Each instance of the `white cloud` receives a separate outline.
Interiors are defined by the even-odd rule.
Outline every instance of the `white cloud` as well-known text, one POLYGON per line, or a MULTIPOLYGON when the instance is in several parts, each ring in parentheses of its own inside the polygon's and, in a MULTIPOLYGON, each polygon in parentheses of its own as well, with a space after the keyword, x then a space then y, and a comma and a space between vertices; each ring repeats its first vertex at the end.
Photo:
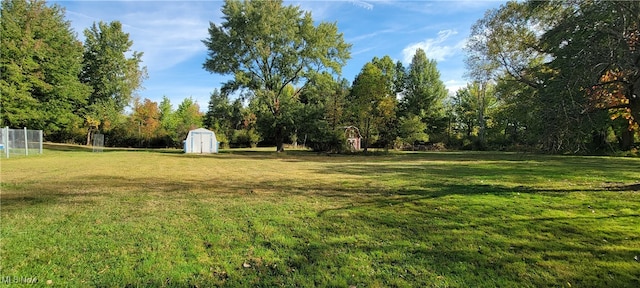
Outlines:
POLYGON ((447 40, 452 36, 459 33, 455 30, 448 29, 439 31, 436 38, 428 38, 423 41, 411 44, 406 47, 402 50, 403 58, 403 63, 410 63, 417 49, 421 49, 425 51, 426 55, 429 59, 434 59, 439 62, 444 61, 449 57, 457 53, 464 45, 464 40, 452 45, 446 45, 447 40))
POLYGON ((383 29, 385 30, 381 30, 366 34, 360 35, 346 40, 351 43, 353 42, 356 42, 367 39, 379 36, 380 35, 384 34, 397 32, 398 29, 383 29))
POLYGON ((450 80, 444 81, 444 83, 448 91, 448 95, 452 96, 456 94, 457 91, 461 88, 462 88, 466 87, 467 83, 466 81, 459 79, 454 79, 450 80))
POLYGON ((382 1, 375 1, 376 5, 383 5, 391 7, 394 7, 417 13, 428 15, 452 15, 471 10, 479 10, 477 9, 485 10, 499 3, 503 3, 505 0, 457 0, 453 1, 449 0, 412 1, 394 1, 384 0, 382 1))
POLYGON ((370 3, 363 1, 355 0, 351 0, 348 2, 350 2, 354 5, 368 10, 372 10, 374 7, 374 5, 370 3))
POLYGON ((201 41, 208 37, 209 20, 214 19, 206 19, 206 15, 189 6, 179 5, 158 5, 158 8, 146 13, 135 13, 124 16, 123 22, 138 28, 130 30, 131 38, 134 42, 134 49, 144 52, 143 60, 150 70, 163 70, 168 69, 206 50, 204 45, 201 41))
POLYGON ((296 1, 285 1, 283 5, 289 5, 298 6, 302 10, 307 12, 311 12, 314 21, 324 21, 333 22, 336 20, 332 18, 333 13, 342 9, 342 5, 348 5, 348 3, 341 1, 317 1, 300 0, 296 1))
POLYGON ((219 3, 211 2, 191 2, 187 3, 173 2, 163 2, 159 3, 143 2, 120 3, 116 9, 121 9, 120 13, 114 13, 115 7, 101 6, 87 2, 83 6, 74 7, 74 11, 67 10, 67 15, 70 19, 75 31, 82 36, 82 31, 91 26, 93 22, 103 21, 105 22, 118 21, 122 23, 124 32, 129 34, 129 38, 133 43, 132 50, 144 53, 142 59, 142 65, 147 66, 150 72, 169 69, 197 55, 204 53, 207 49, 201 41, 208 37, 209 21, 216 21, 220 19, 219 3))
POLYGON ((135 49, 144 52, 143 61, 150 69, 157 70, 162 70, 170 68, 206 50, 206 48, 201 41, 208 37, 207 26, 209 25, 204 21, 198 24, 186 22, 171 24, 140 23, 148 31, 138 32, 131 32, 131 36, 134 40, 135 49))
POLYGON ((372 47, 369 47, 355 51, 351 53, 351 56, 355 56, 361 54, 371 51, 375 48, 372 47))

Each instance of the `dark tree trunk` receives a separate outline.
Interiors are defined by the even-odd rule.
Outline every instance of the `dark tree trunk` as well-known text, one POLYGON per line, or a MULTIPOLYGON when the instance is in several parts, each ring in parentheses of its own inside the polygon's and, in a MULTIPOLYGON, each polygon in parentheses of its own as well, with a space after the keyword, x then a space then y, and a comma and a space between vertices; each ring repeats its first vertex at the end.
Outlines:
POLYGON ((629 107, 631 115, 633 118, 635 123, 639 125, 640 125, 640 94, 638 95, 632 95, 628 98, 629 100, 629 107))
POLYGON ((634 138, 633 131, 631 131, 625 127, 622 132, 621 138, 620 136, 619 146, 622 151, 630 151, 633 145, 633 140, 634 138))
POLYGON ((365 122, 365 130, 364 145, 364 150, 363 150, 365 154, 368 152, 369 141, 370 135, 370 121, 368 118, 365 122))
MULTIPOLYGON (((629 102, 628 108, 634 123, 640 125, 640 89, 634 89, 637 85, 631 85, 630 90, 629 88, 630 93, 627 93, 627 98, 629 102)), ((629 129, 632 127, 623 130, 620 139, 620 149, 624 151, 629 151, 633 147, 634 141, 634 131, 629 129)), ((632 126, 632 123, 629 123, 629 126, 632 126)), ((640 80, 637 81, 640 82, 640 80)))
POLYGON ((518 133, 518 125, 514 123, 512 128, 511 135, 511 139, 513 144, 517 144, 518 140, 519 140, 518 133))
POLYGON ((592 133, 592 143, 594 151, 600 151, 607 148, 606 136, 605 131, 595 131, 593 132, 592 133))
POLYGON ((280 124, 279 126, 278 123, 275 128, 275 140, 276 144, 277 152, 284 152, 284 133, 283 129, 280 124))

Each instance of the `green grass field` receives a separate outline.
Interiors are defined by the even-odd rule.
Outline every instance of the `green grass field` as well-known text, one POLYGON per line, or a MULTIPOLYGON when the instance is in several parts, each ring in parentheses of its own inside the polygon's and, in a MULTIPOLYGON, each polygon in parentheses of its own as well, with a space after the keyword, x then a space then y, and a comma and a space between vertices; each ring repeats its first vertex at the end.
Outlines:
POLYGON ((640 158, 574 157, 495 153, 404 153, 370 156, 321 155, 298 151, 279 155, 269 151, 230 150, 214 156, 193 156, 167 151, 111 151, 96 153, 45 149, 45 155, 1 159, 1 215, 0 280, 36 278, 39 284, 65 286, 149 287, 275 286, 316 287, 640 287, 640 158))

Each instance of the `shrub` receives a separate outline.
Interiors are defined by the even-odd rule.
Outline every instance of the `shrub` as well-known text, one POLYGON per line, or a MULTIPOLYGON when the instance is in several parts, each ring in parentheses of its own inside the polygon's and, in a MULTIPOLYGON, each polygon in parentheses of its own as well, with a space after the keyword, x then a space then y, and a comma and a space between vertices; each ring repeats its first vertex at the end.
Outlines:
POLYGON ((254 128, 247 130, 244 129, 240 130, 234 130, 232 139, 229 143, 235 147, 250 147, 255 148, 260 141, 262 137, 254 128))
POLYGON ((346 139, 343 131, 339 129, 340 130, 328 130, 320 129, 317 134, 310 135, 307 141, 307 146, 313 150, 317 152, 340 153, 347 151, 346 143, 346 139))

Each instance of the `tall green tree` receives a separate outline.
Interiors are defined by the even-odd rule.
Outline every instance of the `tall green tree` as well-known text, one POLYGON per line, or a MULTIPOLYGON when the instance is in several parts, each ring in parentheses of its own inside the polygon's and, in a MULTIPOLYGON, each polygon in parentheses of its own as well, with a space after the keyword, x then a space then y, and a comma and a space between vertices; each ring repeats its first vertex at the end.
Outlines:
POLYGON ((507 81, 516 81, 536 89, 543 85, 548 61, 552 56, 549 52, 542 49, 541 40, 542 35, 557 25, 559 21, 568 17, 573 13, 569 8, 575 1, 534 1, 509 1, 496 9, 488 10, 483 18, 478 20, 471 28, 471 34, 466 46, 467 54, 466 62, 470 78, 480 82, 492 79, 508 77, 507 81))
MULTIPOLYGON (((542 149, 550 152, 579 151, 584 149, 585 138, 594 128, 592 118, 580 112, 584 93, 558 74, 558 69, 550 66, 549 61, 555 57, 550 51, 546 51, 540 37, 554 27, 564 18, 569 17, 571 2, 562 3, 558 1, 539 6, 535 1, 522 2, 510 1, 496 9, 489 10, 472 28, 467 47, 469 54, 467 62, 473 80, 482 82, 490 78, 495 79, 500 87, 510 87, 501 91, 518 93, 513 95, 501 95, 512 108, 504 111, 521 112, 526 110, 526 113, 510 115, 514 120, 508 122, 526 124, 525 130, 528 138, 535 139, 542 149), (529 117, 522 121, 523 116, 529 117)), ((592 25, 583 22, 579 25, 592 25)))
POLYGON ((363 138, 362 142, 365 153, 367 152, 369 147, 372 143, 372 136, 377 135, 380 130, 385 131, 395 118, 397 102, 393 89, 389 88, 390 79, 379 67, 373 60, 372 62, 366 63, 354 81, 351 92, 349 96, 349 104, 353 119, 357 123, 363 138))
POLYGON ((291 140, 296 140, 303 143, 312 149, 317 151, 334 152, 339 152, 343 150, 345 143, 342 134, 344 134, 343 126, 346 113, 346 98, 349 88, 349 84, 346 79, 336 79, 330 73, 324 72, 317 74, 310 78, 309 83, 306 89, 300 93, 300 101, 295 118, 295 137, 291 140))
MULTIPOLYGON (((133 43, 129 38, 129 34, 122 31, 122 24, 118 21, 107 23, 100 21, 84 31, 85 39, 83 61, 83 67, 80 77, 81 81, 93 88, 85 114, 85 118, 99 121, 98 130, 108 131, 111 123, 131 102, 137 90, 141 88, 143 80, 147 77, 146 67, 141 66, 143 52, 131 51, 133 43)), ((92 132, 90 127, 88 133, 92 132)))
POLYGON ((506 144, 517 145, 532 146, 538 143, 540 132, 534 131, 539 129, 541 121, 535 115, 541 115, 542 104, 539 103, 539 98, 535 88, 517 81, 508 76, 498 78, 495 88, 496 97, 501 104, 497 112, 497 116, 504 127, 504 135, 506 144))
POLYGON ((437 68, 437 64, 435 60, 428 59, 426 53, 421 49, 417 49, 408 70, 406 82, 406 91, 403 99, 407 112, 416 115, 422 114, 422 111, 427 111, 427 114, 437 114, 442 105, 442 102, 447 95, 447 90, 444 84, 440 78, 440 73, 437 68))
POLYGON ((640 4, 633 1, 510 1, 497 9, 491 10, 472 27, 472 34, 468 43, 469 53, 468 63, 472 75, 491 75, 498 83, 499 89, 509 108, 505 110, 514 112, 510 122, 515 131, 524 124, 528 138, 536 138, 543 150, 551 152, 570 152, 591 151, 605 147, 605 136, 613 126, 621 129, 617 133, 622 148, 626 150, 632 146, 634 132, 639 133, 637 118, 640 117, 640 101, 637 96, 640 82, 639 48, 640 4), (619 125, 620 119, 629 125, 619 125), (510 95, 503 93, 509 91, 516 94, 510 95))
POLYGON ((378 106, 376 110, 378 119, 377 125, 378 139, 378 143, 386 149, 392 145, 398 135, 398 124, 397 113, 398 103, 397 98, 399 93, 402 93, 405 85, 403 71, 399 70, 398 62, 394 63, 392 59, 387 55, 381 58, 374 57, 371 63, 380 69, 383 79, 385 89, 382 100, 377 104, 378 106))
POLYGON ((219 134, 226 134, 231 127, 232 126, 229 120, 232 115, 232 107, 226 94, 222 94, 217 88, 210 94, 210 99, 208 105, 208 109, 204 116, 203 120, 203 124, 205 128, 214 130, 219 134))
POLYGON ((402 80, 403 75, 397 76, 404 71, 399 71, 398 68, 397 63, 394 63, 390 56, 386 55, 382 58, 374 57, 370 62, 380 69, 381 72, 384 79, 384 85, 388 91, 384 94, 395 95, 403 90, 404 83, 402 80))
POLYGON ((243 117, 242 110, 245 109, 242 104, 242 100, 238 97, 235 101, 230 102, 228 95, 222 93, 216 88, 210 97, 207 111, 204 116, 203 121, 203 125, 207 128, 215 131, 219 141, 225 146, 228 146, 236 129, 241 129, 243 117))
POLYGON ((398 147, 403 149, 407 145, 414 149, 416 143, 421 143, 429 141, 429 137, 426 131, 427 127, 420 117, 416 115, 411 115, 407 116, 402 116, 399 118, 398 131, 398 136, 400 143, 396 142, 395 144, 402 144, 402 147, 398 147))
POLYGON ((453 111, 452 111, 455 115, 455 120, 457 129, 463 131, 464 137, 471 138, 477 126, 477 117, 475 111, 477 106, 475 97, 472 94, 469 88, 469 84, 467 87, 459 89, 456 93, 453 99, 453 111))
POLYGON ((158 106, 160 112, 159 119, 160 123, 160 127, 159 136, 163 138, 166 146, 173 147, 180 147, 180 140, 177 134, 178 121, 174 110, 170 100, 167 96, 163 96, 161 101, 158 106))
POLYGON ((340 79, 336 79, 331 86, 334 89, 329 89, 330 93, 326 99, 325 106, 325 112, 326 118, 329 123, 332 130, 336 129, 342 125, 345 119, 346 113, 346 98, 349 92, 350 88, 350 84, 348 80, 344 78, 340 79))
POLYGON ((202 126, 203 122, 203 115, 198 104, 194 102, 192 98, 185 98, 180 104, 176 110, 174 115, 176 123, 176 134, 174 140, 177 143, 181 143, 182 140, 186 138, 189 131, 197 128, 202 126))
MULTIPOLYGON (((204 67, 207 71, 227 75, 233 75, 233 79, 225 84, 223 93, 244 88, 248 89, 254 96, 261 99, 272 115, 274 130, 273 135, 278 151, 282 151, 286 133, 282 118, 288 108, 283 100, 287 85, 300 85, 304 87, 310 75, 318 71, 329 70, 339 74, 349 55, 350 45, 344 42, 342 34, 338 32, 336 24, 323 22, 315 26, 310 12, 304 12, 297 6, 283 6, 282 0, 270 1, 244 1, 226 0, 222 9, 224 21, 219 25, 210 23, 209 38, 203 41, 209 51, 204 67)), ((297 94, 302 89, 296 89, 297 94)))
POLYGON ((404 66, 401 61, 397 61, 396 63, 395 74, 395 80, 394 87, 396 95, 402 97, 406 91, 407 87, 407 70, 404 66))
POLYGON ((440 73, 437 68, 437 64, 435 60, 428 59, 426 53, 421 49, 417 49, 413 57, 406 76, 405 83, 406 88, 403 94, 402 105, 402 114, 409 118, 413 115, 421 117, 422 121, 426 123, 430 134, 444 131, 445 128, 443 124, 444 114, 444 101, 448 93, 446 87, 440 78, 440 73))
POLYGON ((489 120, 490 120, 498 107, 498 100, 495 95, 495 85, 490 82, 486 83, 478 82, 472 82, 465 87, 458 90, 453 100, 455 114, 459 124, 464 130, 467 138, 477 137, 476 148, 483 149, 487 148, 487 140, 486 138, 489 120))
POLYGON ((49 140, 59 141, 72 139, 74 130, 82 125, 82 120, 78 115, 80 110, 86 103, 90 88, 80 82, 77 76, 81 72, 82 44, 76 38, 69 22, 64 19, 64 10, 57 5, 47 6, 46 1, 2 0, 2 15, 0 19, 0 88, 2 95, 0 102, 2 109, 0 120, 0 126, 25 127, 44 130, 45 137, 49 140))
MULTIPOLYGON (((250 103, 249 110, 256 115, 256 128, 260 135, 273 135, 282 134, 282 142, 289 140, 292 135, 296 135, 298 126, 302 123, 296 123, 296 116, 303 105, 299 100, 299 91, 292 85, 287 85, 283 90, 279 99, 279 106, 282 108, 278 114, 274 115, 270 106, 264 97, 254 97, 250 103)), ((277 144, 274 137, 268 137, 265 141, 270 145, 277 144)))

